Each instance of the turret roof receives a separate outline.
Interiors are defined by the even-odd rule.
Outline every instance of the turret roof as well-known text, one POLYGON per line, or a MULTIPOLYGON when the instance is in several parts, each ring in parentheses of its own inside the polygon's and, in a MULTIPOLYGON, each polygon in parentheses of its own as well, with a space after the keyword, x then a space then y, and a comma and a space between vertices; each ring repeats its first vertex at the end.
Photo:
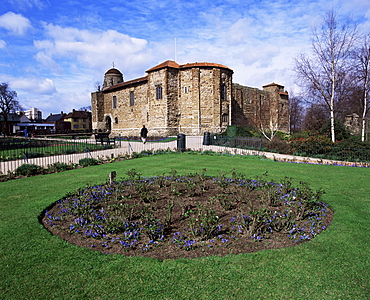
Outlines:
POLYGON ((115 68, 112 68, 108 70, 105 74, 117 74, 122 75, 122 74, 119 70, 115 68))

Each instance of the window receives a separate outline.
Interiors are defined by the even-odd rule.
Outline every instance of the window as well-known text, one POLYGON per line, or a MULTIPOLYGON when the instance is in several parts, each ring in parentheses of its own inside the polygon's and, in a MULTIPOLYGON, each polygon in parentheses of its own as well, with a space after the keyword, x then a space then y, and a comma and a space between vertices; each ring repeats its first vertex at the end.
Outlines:
POLYGON ((160 86, 156 87, 156 99, 159 100, 157 99, 162 99, 162 88, 163 87, 160 86))
POLYGON ((79 122, 79 119, 78 118, 74 118, 73 121, 74 122, 79 122))
POLYGON ((76 124, 74 125, 73 126, 74 129, 78 129, 79 127, 80 126, 76 124))
POLYGON ((85 130, 87 127, 84 123, 82 126, 85 130))
POLYGON ((130 106, 134 106, 134 92, 130 92, 130 106))
POLYGON ((119 118, 115 117, 115 124, 118 124, 118 119, 119 118))
POLYGON ((228 121, 228 114, 223 114, 221 118, 222 120, 221 119, 222 123, 227 123, 228 121))
POLYGON ((260 104, 263 104, 265 99, 264 100, 264 96, 262 95, 260 95, 260 104))
POLYGON ((87 122, 87 119, 85 118, 83 118, 83 122, 87 122))
POLYGON ((223 101, 227 100, 227 89, 225 84, 222 84, 221 87, 221 100, 223 101))
POLYGON ((184 88, 184 93, 188 93, 188 87, 186 85, 184 88))
POLYGON ((117 100, 116 96, 113 96, 112 103, 112 108, 115 109, 117 108, 117 100))

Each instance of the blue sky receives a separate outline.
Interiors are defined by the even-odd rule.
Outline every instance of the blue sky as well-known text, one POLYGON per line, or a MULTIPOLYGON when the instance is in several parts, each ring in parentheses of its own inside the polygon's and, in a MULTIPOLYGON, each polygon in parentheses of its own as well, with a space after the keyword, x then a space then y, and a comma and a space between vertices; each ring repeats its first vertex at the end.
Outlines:
POLYGON ((95 83, 103 81, 104 74, 113 64, 123 73, 126 81, 146 75, 145 71, 166 60, 176 60, 180 64, 195 62, 211 62, 223 64, 234 70, 234 82, 260 88, 264 85, 273 82, 284 85, 288 91, 297 92, 292 70, 292 60, 299 52, 309 52, 311 29, 320 23, 321 15, 329 9, 335 9, 339 16, 350 14, 358 23, 359 29, 364 33, 370 33, 370 0, 295 0, 222 0, 133 0, 129 1, 113 0, 98 1, 74 0, 2 0, 0 6, 0 82, 8 82, 12 90, 17 92, 19 101, 25 109, 36 107, 43 111, 44 118, 51 113, 67 112, 90 105, 90 93, 95 90, 95 83))

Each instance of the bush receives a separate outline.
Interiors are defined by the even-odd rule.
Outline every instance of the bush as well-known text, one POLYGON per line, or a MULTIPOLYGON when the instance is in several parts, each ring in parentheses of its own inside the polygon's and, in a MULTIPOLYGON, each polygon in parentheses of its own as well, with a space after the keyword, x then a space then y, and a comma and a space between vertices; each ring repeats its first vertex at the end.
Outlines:
POLYGON ((43 170, 43 168, 37 165, 33 164, 23 164, 15 170, 15 174, 19 176, 31 176, 41 174, 43 170))
POLYGON ((279 153, 286 154, 290 153, 291 149, 291 147, 289 143, 288 142, 277 137, 273 137, 272 141, 263 140, 263 148, 270 152, 274 152, 279 153))
POLYGON ((291 141, 291 151, 293 154, 306 153, 307 156, 321 154, 325 154, 331 151, 333 146, 333 144, 330 139, 329 137, 321 135, 315 135, 307 138, 297 139, 291 141))
POLYGON ((58 172, 65 171, 73 168, 69 165, 65 163, 55 162, 57 163, 54 163, 50 165, 49 164, 48 170, 51 172, 58 172))
MULTIPOLYGON (((350 134, 348 130, 342 121, 335 119, 334 121, 334 125, 335 137, 337 141, 348 139, 350 136, 350 134)), ((320 131, 321 136, 322 135, 326 135, 331 136, 331 124, 330 120, 327 120, 327 121, 322 127, 320 131)))
POLYGON ((99 161, 93 158, 84 158, 79 160, 79 165, 83 167, 92 166, 92 165, 96 165, 100 162, 99 161))

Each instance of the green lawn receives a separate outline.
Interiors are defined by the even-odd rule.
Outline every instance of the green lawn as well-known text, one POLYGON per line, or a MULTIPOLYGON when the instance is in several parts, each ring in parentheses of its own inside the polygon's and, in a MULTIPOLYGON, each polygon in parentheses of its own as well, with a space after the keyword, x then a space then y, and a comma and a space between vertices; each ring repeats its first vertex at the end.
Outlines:
POLYGON ((97 144, 94 142, 84 141, 86 142, 72 141, 68 142, 55 140, 56 141, 41 141, 39 146, 34 146, 26 148, 22 148, 8 149, 0 149, 0 161, 6 161, 11 160, 22 159, 25 157, 29 158, 56 155, 76 153, 82 153, 87 151, 86 148, 87 148, 91 151, 103 150, 107 148, 103 146, 105 145, 97 144))
POLYGON ((370 225, 369 213, 370 209, 370 169, 332 166, 281 163, 250 157, 215 156, 183 154, 179 153, 153 156, 48 175, 27 178, 0 183, 0 299, 294 299, 370 299, 370 241, 368 232, 370 225), (233 168, 254 177, 267 171, 272 179, 277 180, 285 176, 292 177, 294 182, 307 181, 314 189, 323 188, 326 192, 323 198, 335 212, 334 221, 330 227, 313 240, 296 247, 223 257, 206 257, 202 258, 158 261, 154 259, 125 257, 121 255, 106 255, 69 244, 48 233, 38 221, 38 217, 42 210, 68 192, 86 185, 106 182, 110 171, 116 171, 118 177, 123 177, 127 171, 133 168, 147 176, 163 174, 175 169, 180 173, 196 172, 206 168, 209 175, 217 175, 220 170, 229 171, 233 168))

